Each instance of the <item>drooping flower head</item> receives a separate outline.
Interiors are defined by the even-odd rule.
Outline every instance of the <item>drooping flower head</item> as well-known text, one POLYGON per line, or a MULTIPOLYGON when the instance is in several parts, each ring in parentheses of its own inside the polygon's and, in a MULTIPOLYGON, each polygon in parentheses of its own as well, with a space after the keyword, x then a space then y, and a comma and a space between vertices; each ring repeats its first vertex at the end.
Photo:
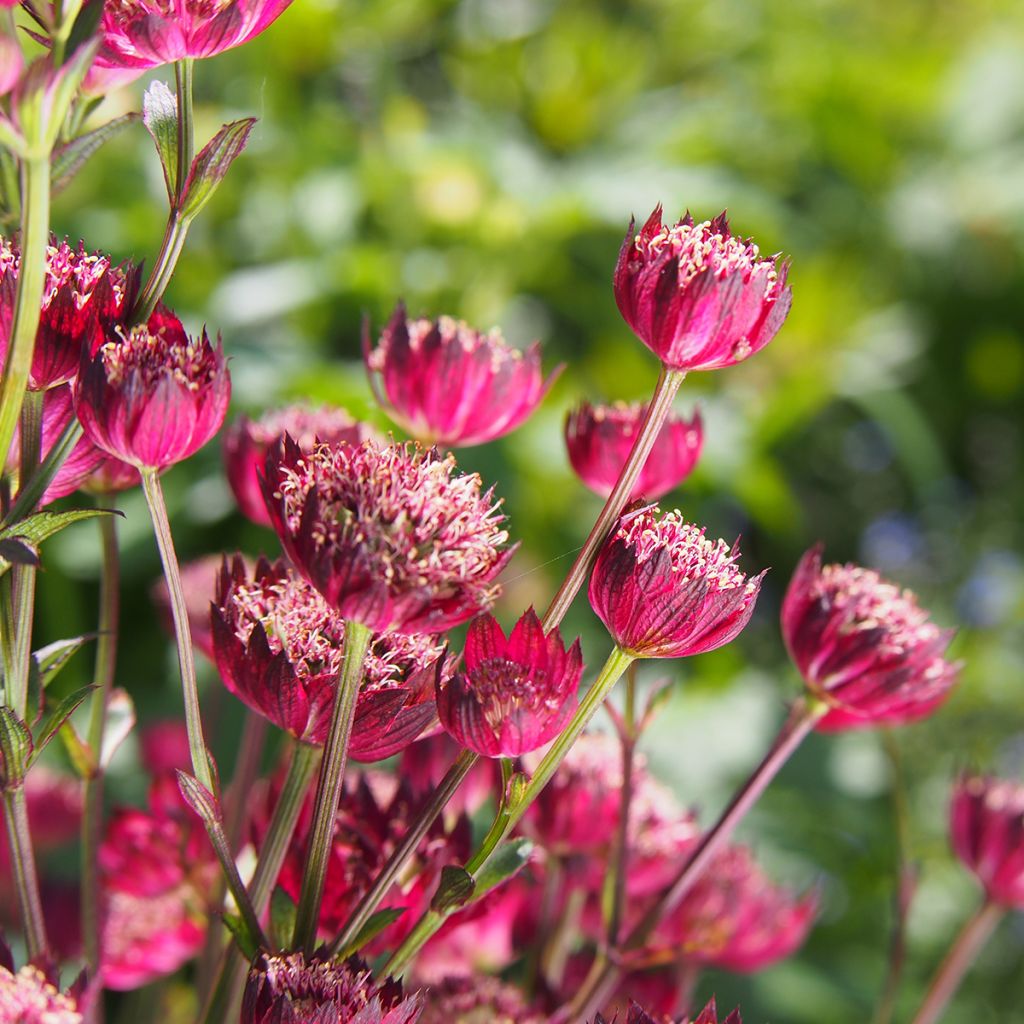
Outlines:
MULTIPOLYGON (((584 402, 567 416, 565 427, 565 440, 572 467, 585 485, 602 497, 608 497, 617 482, 646 414, 646 406, 642 403, 595 406, 584 402)), ((630 496, 630 501, 643 497, 653 501, 680 485, 691 473, 700 455, 703 442, 701 417, 695 413, 691 421, 671 415, 666 419, 630 496)))
POLYGON ((963 776, 954 786, 950 817, 952 843, 957 856, 978 878, 984 887, 989 900, 1007 907, 1024 910, 1024 784, 989 776, 963 776))
POLYGON ((76 410, 87 436, 100 448, 137 467, 163 469, 187 458, 210 440, 222 425, 230 397, 230 379, 220 343, 214 349, 204 331, 196 340, 188 336, 179 320, 167 309, 158 309, 146 324, 126 330, 115 327, 91 358, 84 358, 75 389, 76 410))
POLYGON ((407 444, 383 446, 369 440, 358 446, 320 444, 306 454, 287 435, 281 448, 268 454, 263 487, 273 524, 291 561, 305 578, 317 588, 336 612, 377 632, 440 633, 468 620, 491 605, 499 589, 495 579, 513 553, 502 549, 508 538, 491 491, 483 493, 477 474, 457 474, 454 459, 407 444))
POLYGON ((369 426, 353 419, 345 409, 326 406, 314 409, 302 406, 291 406, 268 412, 257 420, 240 417, 225 431, 223 442, 225 468, 228 482, 243 514, 258 524, 271 526, 271 518, 267 510, 259 480, 270 448, 280 444, 286 432, 304 452, 312 449, 317 442, 359 444, 375 435, 369 426))
POLYGON ((614 276, 614 291, 619 310, 633 331, 669 368, 686 371, 717 369, 740 362, 767 345, 782 325, 791 305, 791 290, 785 285, 787 267, 775 257, 763 258, 754 242, 733 236, 724 213, 716 219, 695 224, 689 213, 672 228, 662 224, 662 209, 659 204, 637 235, 632 221, 619 254, 614 276))
POLYGON ((875 571, 851 564, 822 565, 820 545, 805 553, 787 590, 782 610, 782 630, 789 652, 811 692, 831 707, 817 725, 822 730, 839 730, 881 724, 902 724, 926 717, 944 701, 955 682, 959 666, 942 658, 953 632, 938 628, 918 604, 915 595, 882 579, 875 571))
POLYGON ((364 354, 370 380, 379 401, 392 419, 422 443, 453 447, 467 447, 491 441, 514 430, 530 416, 544 396, 562 367, 557 368, 545 381, 542 375, 539 343, 532 344, 524 353, 508 345, 497 328, 485 334, 451 318, 407 320, 404 306, 400 303, 382 334, 377 347, 371 350, 368 333, 364 333, 364 354))
POLYGON ((466 747, 486 757, 516 757, 545 745, 560 732, 577 706, 577 692, 583 665, 578 639, 567 651, 557 627, 547 635, 533 609, 528 609, 507 638, 495 618, 488 613, 476 618, 469 628, 464 653, 464 667, 447 682, 440 681, 437 691, 437 712, 445 730, 466 747))
MULTIPOLYGON (((239 555, 231 563, 223 562, 211 615, 215 658, 224 683, 244 703, 303 742, 321 746, 326 740, 344 649, 345 621, 332 610, 317 590, 281 561, 272 564, 262 559, 251 573, 239 555)), ((414 740, 435 718, 434 687, 439 670, 445 676, 443 643, 435 636, 390 634, 374 638, 366 655, 349 751, 358 760, 376 760, 393 755, 414 740)))
POLYGON ((301 953, 261 955, 250 969, 240 1020, 241 1024, 414 1024, 420 1017, 421 1001, 418 995, 403 998, 401 983, 389 980, 379 985, 373 981, 369 970, 360 960, 335 961, 315 956, 308 959, 301 953))
POLYGON ((529 1006, 523 994, 518 988, 487 975, 445 978, 440 984, 431 986, 425 992, 426 1003, 419 1024, 544 1024, 545 1016, 529 1006))
POLYGON ((25 965, 15 973, 7 966, 0 965, 0 1020, 14 1024, 82 1024, 84 1018, 74 997, 60 992, 57 988, 37 966, 25 965))
POLYGON ((686 522, 678 510, 661 515, 655 506, 626 511, 599 554, 589 584, 590 603, 620 648, 636 656, 646 658, 674 658, 708 652, 734 639, 750 619, 764 573, 750 579, 737 567, 738 547, 707 539, 704 530, 686 522))

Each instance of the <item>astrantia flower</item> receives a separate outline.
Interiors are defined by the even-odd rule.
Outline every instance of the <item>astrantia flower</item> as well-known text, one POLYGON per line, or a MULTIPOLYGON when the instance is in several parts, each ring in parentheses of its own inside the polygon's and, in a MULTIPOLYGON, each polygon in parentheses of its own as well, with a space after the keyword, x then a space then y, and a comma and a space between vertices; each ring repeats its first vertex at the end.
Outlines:
MULTIPOLYGON (((238 555, 231 564, 223 564, 211 613, 215 659, 226 686, 250 707, 303 742, 322 746, 326 739, 344 650, 345 621, 332 610, 317 590, 281 561, 273 564, 261 559, 251 574, 238 555)), ((375 638, 367 652, 351 736, 350 755, 365 761, 389 757, 413 741, 435 717, 434 685, 445 651, 443 643, 433 636, 390 634, 375 638)))
MULTIPOLYGON (((608 406, 593 406, 585 401, 566 418, 565 439, 572 467, 587 487, 605 498, 611 493, 631 450, 646 413, 646 405, 618 403, 608 406)), ((631 501, 641 496, 655 501, 680 484, 689 476, 699 457, 703 441, 702 424, 698 413, 690 421, 669 415, 630 494, 631 501)))
POLYGON ((352 619, 377 632, 439 633, 468 620, 491 605, 499 589, 495 579, 513 553, 502 549, 508 538, 491 491, 482 494, 477 474, 455 474, 455 460, 411 445, 380 446, 370 440, 358 446, 321 444, 306 454, 287 435, 282 447, 268 455, 264 488, 274 527, 291 561, 343 618, 352 619))
POLYGON ((74 998, 61 992, 51 983, 40 969, 28 964, 15 973, 4 966, 0 966, 0 1020, 14 1024, 82 1024, 84 1018, 74 998))
POLYGON ((378 986, 364 964, 356 959, 338 962, 316 957, 306 958, 300 953, 274 955, 264 954, 252 965, 246 987, 240 1024, 415 1024, 421 1013, 421 1001, 418 995, 403 998, 401 983, 389 980, 378 986))
POLYGON ((364 335, 365 360, 375 394, 390 416, 420 442, 448 447, 469 447, 496 439, 519 427, 536 408, 562 368, 558 368, 545 380, 542 375, 539 343, 532 344, 524 353, 508 345, 497 328, 484 335, 451 318, 407 320, 404 307, 400 304, 382 333, 378 346, 371 351, 368 335, 364 335))
POLYGON ((444 729, 464 746, 486 757, 516 757, 545 745, 560 732, 575 709, 583 663, 578 639, 567 651, 557 628, 546 634, 532 607, 522 616, 507 639, 497 621, 489 614, 480 616, 470 625, 464 652, 464 667, 447 682, 438 683, 437 710, 444 729))
POLYGON ((158 309, 145 326, 108 331, 106 341, 91 358, 84 359, 75 388, 76 410, 87 436, 100 448, 137 467, 162 469, 188 458, 211 439, 223 422, 230 396, 230 379, 219 341, 215 349, 204 332, 198 339, 189 338, 179 320, 168 310, 158 309))
POLYGON ((657 207, 637 235, 632 221, 620 252, 614 276, 615 298, 622 316, 637 335, 669 368, 686 371, 716 369, 740 362, 767 345, 784 321, 791 305, 791 290, 785 285, 786 267, 776 257, 762 258, 753 242, 732 236, 724 213, 713 221, 695 224, 689 213, 671 229, 662 223, 662 207, 657 207))
POLYGON ((708 652, 734 639, 751 617, 763 574, 748 579, 736 564, 738 549, 705 537, 704 530, 686 522, 677 510, 660 516, 656 506, 626 512, 599 553, 589 584, 590 603, 620 648, 641 658, 674 658, 708 652))
POLYGON ((960 779, 954 787, 950 816, 952 843, 957 856, 980 880, 990 900, 1004 906, 1024 910, 1024 784, 987 776, 967 776, 960 779))
POLYGON ((344 409, 326 406, 316 409, 299 406, 270 411, 255 421, 242 416, 225 431, 223 445, 226 476, 240 509, 247 518, 262 525, 271 526, 259 479, 264 467, 268 450, 281 442, 286 432, 304 452, 310 449, 318 442, 359 444, 373 436, 373 431, 367 425, 353 419, 344 409))
POLYGON ((942 657, 953 632, 940 629, 918 605, 915 595, 882 579, 876 572, 851 564, 822 565, 820 545, 804 555, 787 590, 782 610, 782 630, 789 652, 812 693, 831 707, 816 727, 827 730, 840 730, 876 724, 900 724, 926 717, 944 701, 955 682, 959 666, 942 657))
POLYGON ((546 1016, 530 1008, 520 990, 493 977, 477 975, 477 976, 449 978, 425 991, 424 995, 426 1002, 419 1024, 543 1024, 546 1016))

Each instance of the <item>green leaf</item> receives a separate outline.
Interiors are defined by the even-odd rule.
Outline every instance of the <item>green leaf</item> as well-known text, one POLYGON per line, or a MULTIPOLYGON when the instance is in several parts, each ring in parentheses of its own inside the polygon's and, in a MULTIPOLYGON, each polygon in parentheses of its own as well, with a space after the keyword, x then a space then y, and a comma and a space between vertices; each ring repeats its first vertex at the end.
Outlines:
POLYGON ((31 670, 37 677, 40 688, 45 690, 74 654, 87 642, 95 638, 95 634, 85 634, 75 637, 56 641, 33 652, 31 670))
POLYGON ((241 153, 256 122, 256 118, 247 118, 224 125, 194 159, 182 192, 180 214, 185 221, 194 218, 209 200, 234 161, 241 153))
POLYGON ((273 892, 271 899, 270 914, 270 924, 271 938, 276 948, 283 949, 288 947, 293 937, 297 912, 297 905, 282 888, 276 887, 273 892))
POLYGON ((519 837, 504 843, 495 853, 477 876, 475 898, 480 898, 515 875, 529 861, 534 849, 534 842, 524 837, 519 837))
MULTIPOLYGON (((33 548, 69 525, 102 515, 123 514, 115 510, 105 509, 80 509, 61 512, 41 511, 0 529, 0 547, 6 541, 16 541, 33 548)), ((11 560, 5 560, 0 552, 0 576, 10 568, 11 560)), ((13 550, 8 545, 7 550, 13 550)))
POLYGON ((179 149, 178 142, 178 110, 177 97, 166 84, 156 79, 145 92, 143 100, 143 120, 146 128, 154 141, 160 161, 170 202, 173 206, 176 199, 176 181, 179 149))
POLYGON ((105 771, 109 766, 117 751, 130 734, 136 723, 136 714, 133 701, 125 690, 118 688, 112 692, 107 704, 106 713, 106 720, 99 760, 100 765, 105 771))
POLYGON ((447 865, 443 867, 440 881, 438 888, 431 901, 431 909, 442 914, 450 912, 465 904, 473 897, 477 884, 473 877, 461 866, 447 865))
POLYGON ((0 110, 0 147, 14 154, 23 155, 26 148, 26 141, 23 136, 9 119, 0 110))
POLYGON ((116 118, 97 128, 76 138, 57 148, 54 152, 51 165, 52 192, 55 194, 64 190, 85 163, 104 143, 118 134, 139 118, 139 114, 132 112, 116 118))
POLYGON ((191 774, 178 769, 177 778, 179 789, 184 799, 203 821, 208 828, 217 828, 221 826, 222 818, 219 802, 215 796, 191 774))
POLYGON ((259 954, 259 942, 250 932, 241 916, 230 912, 224 912, 223 919, 225 924, 234 937, 239 948, 246 959, 252 962, 259 954))
POLYGON ((30 138, 45 145, 47 153, 52 149, 58 138, 74 99, 86 74, 91 67, 98 52, 101 40, 94 38, 76 47, 64 64, 55 74, 48 74, 46 84, 49 100, 43 121, 38 127, 42 130, 41 136, 33 133, 30 138))
POLYGON ((25 724, 9 706, 0 706, 0 787, 4 790, 17 788, 24 782, 24 778, 32 759, 34 745, 30 731, 25 724))
POLYGON ((80 778, 89 779, 95 776, 97 768, 97 763, 95 755, 90 746, 80 738, 71 721, 65 721, 59 731, 60 738, 73 768, 80 778))
POLYGON ((345 959, 359 951, 362 947, 371 941, 399 918, 405 912, 405 908, 398 907, 380 910, 373 914, 356 935, 351 942, 340 950, 337 955, 339 959, 345 959))
POLYGON ((69 34, 66 49, 67 54, 72 55, 79 46, 94 36, 99 26, 103 9, 103 0, 85 0, 77 16, 69 34))
POLYGON ((36 740, 36 747, 33 759, 34 761, 75 711, 95 688, 92 684, 74 692, 63 699, 56 708, 47 718, 36 740))
POLYGON ((19 538, 0 538, 0 575, 13 565, 39 566, 38 552, 35 546, 19 538))

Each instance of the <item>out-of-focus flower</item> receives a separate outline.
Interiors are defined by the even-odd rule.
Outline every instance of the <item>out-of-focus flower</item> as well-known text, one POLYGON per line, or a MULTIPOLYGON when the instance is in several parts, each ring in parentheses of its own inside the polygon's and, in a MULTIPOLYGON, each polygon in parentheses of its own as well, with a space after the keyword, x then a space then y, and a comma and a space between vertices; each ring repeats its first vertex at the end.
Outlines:
MULTIPOLYGON (((23 67, 23 58, 21 48, 17 40, 0 31, 0 96, 4 95, 13 89, 19 81, 23 67)), ((0 0, 0 8, 14 6, 9 0, 0 0)))
MULTIPOLYGON (((223 564, 223 555, 205 555, 181 566, 181 576, 191 637, 194 646, 212 662, 216 661, 211 619, 211 605, 216 599, 220 574, 223 564)), ((174 635, 174 620, 165 577, 161 575, 152 585, 150 594, 159 614, 162 623, 169 634, 174 635)), ((235 559, 241 561, 244 571, 251 569, 254 563, 239 554, 235 559)))
POLYGON ((782 631, 789 651, 812 694, 831 708, 818 723, 819 730, 839 730, 879 724, 904 724, 927 716, 945 700, 957 678, 959 666, 942 658, 953 632, 940 629, 918 605, 914 595, 882 579, 875 571, 850 564, 822 565, 820 545, 805 553, 788 587, 782 609, 782 631))
POLYGON ((516 757, 545 745, 560 732, 577 706, 576 697, 583 666, 578 639, 567 651, 558 628, 546 634, 532 607, 522 616, 507 638, 491 614, 480 615, 469 627, 464 654, 464 667, 447 681, 438 681, 436 710, 443 726, 459 743, 486 757, 516 757))
POLYGON ((84 358, 75 387, 76 410, 87 436, 102 449, 134 466, 162 469, 188 458, 214 436, 224 420, 230 396, 230 379, 220 344, 214 349, 204 331, 200 338, 190 339, 179 320, 169 310, 158 308, 146 325, 108 332, 106 339, 91 358, 84 358))
POLYGON ((419 1024, 515 1024, 544 1024, 545 1016, 530 1007, 520 990, 493 977, 479 975, 471 977, 448 978, 426 990, 425 995, 426 1004, 419 1024))
POLYGON ((264 488, 273 524, 291 561, 343 618, 354 620, 377 632, 440 633, 466 621, 490 606, 499 590, 495 578, 511 556, 499 509, 490 492, 482 493, 478 474, 455 474, 455 460, 411 445, 380 446, 370 440, 358 446, 320 444, 307 454, 287 435, 281 448, 268 454, 264 488))
MULTIPOLYGON (((618 403, 606 406, 592 406, 586 401, 568 415, 565 427, 565 440, 572 467, 587 487, 605 498, 611 493, 632 448, 646 412, 646 405, 618 403)), ((630 495, 630 501, 642 497, 655 501, 683 482, 692 471, 700 455, 703 442, 701 417, 695 413, 691 421, 669 415, 630 495)))
MULTIPOLYGON (((271 564, 262 558, 250 574, 239 555, 230 563, 223 564, 211 613, 214 656, 224 683, 241 701, 302 742, 321 746, 326 739, 344 652, 345 621, 332 611, 318 591, 281 561, 271 564)), ((445 645, 434 636, 389 634, 373 639, 365 659, 349 750, 354 758, 373 761, 393 755, 414 740, 435 717, 434 686, 439 671, 444 676, 445 645)))
POLYGON ((379 985, 373 981, 370 972, 360 960, 333 961, 316 957, 306 958, 300 953, 261 955, 251 967, 244 995, 240 1024, 413 1024, 419 1019, 422 1003, 419 994, 404 999, 401 984, 390 979, 379 985))
POLYGON ((1024 785, 990 776, 964 776, 954 785, 950 816, 952 844, 957 856, 978 878, 984 887, 989 900, 1007 907, 1024 909, 1024 785))
POLYGON ((14 1024, 82 1024, 84 1018, 74 997, 60 992, 50 979, 36 966, 26 965, 15 973, 6 966, 0 965, 0 1020, 14 1024))
MULTIPOLYGON (((402 777, 415 779, 422 790, 433 790, 448 771, 463 748, 438 726, 437 731, 419 739, 405 748, 402 753, 398 773, 402 777)), ((498 765, 490 759, 479 759, 445 807, 445 815, 474 814, 491 798, 500 792, 501 785, 498 765)))
POLYGON ((144 768, 150 775, 157 776, 173 772, 177 770, 190 771, 191 761, 187 730, 183 722, 176 719, 167 719, 147 725, 140 733, 141 760, 144 768))
POLYGON ((102 496, 120 492, 140 485, 141 479, 138 468, 100 450, 101 461, 81 485, 82 489, 95 495, 102 496))
POLYGON ((695 224, 689 213, 671 229, 662 223, 662 208, 658 205, 637 235, 631 221, 614 273, 614 291, 619 310, 632 330, 669 368, 684 371, 717 369, 740 362, 767 345, 784 322, 791 304, 791 291, 786 285, 786 266, 775 257, 762 258, 755 243, 732 236, 724 213, 713 221, 695 224))
POLYGON ((687 523, 678 510, 661 516, 656 506, 626 512, 599 553, 589 584, 590 603, 620 648, 641 658, 674 658, 708 652, 734 639, 750 619, 764 573, 749 579, 737 566, 738 548, 705 538, 704 530, 687 523))
POLYGON ((317 442, 359 444, 375 436, 369 426, 353 419, 345 409, 326 406, 315 409, 301 406, 291 406, 266 413, 257 420, 240 417, 224 432, 223 445, 226 476, 241 511, 247 518, 261 525, 272 526, 271 518, 267 510, 259 480, 269 449, 280 444, 286 432, 304 452, 312 448, 317 442))
POLYGON ((379 401, 391 417, 421 443, 463 448, 491 441, 516 429, 532 414, 561 370, 560 366, 545 380, 542 375, 539 342, 522 352, 508 345, 497 328, 484 335, 451 318, 407 320, 404 306, 400 304, 382 333, 377 347, 371 350, 368 332, 364 334, 364 353, 370 381, 379 401))

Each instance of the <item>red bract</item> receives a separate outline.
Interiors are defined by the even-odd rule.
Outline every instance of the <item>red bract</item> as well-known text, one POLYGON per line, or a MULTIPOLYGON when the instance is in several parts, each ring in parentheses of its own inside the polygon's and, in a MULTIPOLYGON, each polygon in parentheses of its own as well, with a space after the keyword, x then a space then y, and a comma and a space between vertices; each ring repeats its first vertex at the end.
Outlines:
POLYGON ((419 1024, 474 1024, 481 1021, 490 1024, 543 1024, 545 1016, 529 1007, 523 994, 520 990, 493 977, 479 976, 449 978, 425 991, 426 1004, 419 1024))
POLYGON ((738 547, 729 548, 723 541, 708 541, 703 529, 687 523, 677 510, 659 517, 660 511, 656 506, 626 512, 600 551, 588 586, 591 605, 621 649, 641 658, 674 658, 708 652, 734 639, 751 618, 763 574, 748 579, 736 565, 738 547))
POLYGON ((950 823, 953 848, 960 859, 981 881, 989 900, 1007 907, 1024 910, 1024 784, 987 776, 964 776, 954 786, 950 815, 950 823))
POLYGON ((479 617, 470 625, 464 652, 464 668, 446 682, 440 680, 437 689, 437 711, 443 727, 462 745, 486 757, 516 757, 544 745, 559 733, 575 709, 583 662, 578 639, 567 651, 558 628, 545 636, 542 624, 532 608, 522 616, 507 639, 497 621, 489 613, 479 617))
POLYGON ((158 309, 145 326, 107 332, 106 340, 93 355, 84 357, 75 389, 76 410, 87 436, 103 450, 136 467, 162 469, 188 458, 211 439, 222 425, 230 397, 230 379, 219 341, 215 350, 204 332, 198 339, 190 339, 177 317, 165 309, 158 309))
POLYGON ((368 333, 364 335, 364 353, 371 384, 387 414, 419 441, 449 447, 467 447, 491 441, 516 429, 532 414, 561 370, 560 366, 545 380, 542 375, 539 343, 522 352, 509 346, 496 328, 485 335, 452 318, 407 320, 404 306, 399 305, 383 332, 377 347, 371 351, 368 333))
POLYGON ((805 553, 787 590, 782 609, 782 630, 789 652, 812 693, 831 707, 817 725, 820 730, 839 730, 881 724, 903 724, 927 716, 945 700, 955 682, 959 666, 942 658, 953 634, 931 623, 927 612, 918 606, 915 595, 882 579, 876 572, 851 564, 822 566, 820 545, 805 553))
MULTIPOLYGON (((191 638, 194 646, 211 661, 215 661, 214 645, 211 618, 211 604, 216 598, 223 561, 223 555, 206 555, 181 566, 181 577, 191 638)), ((168 633, 173 636, 175 628, 169 593, 165 578, 162 574, 151 587, 150 594, 160 616, 161 621, 168 633)), ((242 556, 236 556, 236 560, 242 560, 243 571, 252 568, 253 563, 242 556)))
MULTIPOLYGON (((74 250, 66 241, 51 239, 46 258, 46 272, 39 324, 28 385, 30 390, 43 390, 72 380, 78 371, 84 348, 89 348, 98 332, 111 326, 133 300, 137 274, 128 264, 112 268, 109 258, 99 253, 88 253, 82 243, 74 250)), ((5 359, 11 330, 21 255, 17 248, 0 237, 0 363, 5 359)))
MULTIPOLYGON (((635 441, 646 412, 646 405, 618 403, 608 406, 593 406, 585 401, 568 415, 565 426, 565 441, 572 466, 585 485, 602 497, 607 497, 614 487, 635 441)), ((631 501, 643 496, 655 501, 683 482, 692 471, 700 455, 703 439, 701 418, 696 413, 690 422, 680 417, 668 416, 630 495, 631 501)))
POLYGON ((294 406, 267 413, 255 421, 240 416, 226 431, 223 440, 224 460, 227 479, 242 513, 251 520, 268 527, 273 524, 267 510, 259 480, 270 448, 280 444, 286 432, 303 451, 310 450, 318 442, 359 444, 373 436, 372 428, 353 419, 344 409, 325 406, 318 409, 294 406))
POLYGON ((421 1000, 418 994, 404 999, 400 983, 390 980, 378 985, 364 963, 354 958, 344 961, 333 961, 314 956, 308 959, 300 953, 274 955, 262 954, 250 968, 239 1024, 413 1024, 420 1018, 421 1000))
MULTIPOLYGON (((300 741, 321 746, 326 740, 344 649, 345 620, 332 611, 320 594, 283 562, 259 561, 251 575, 239 555, 229 564, 224 561, 211 614, 214 656, 224 683, 240 700, 300 741)), ((435 717, 434 684, 439 671, 443 673, 444 644, 434 636, 390 634, 375 638, 367 652, 352 731, 350 754, 360 760, 375 760, 391 756, 413 741, 435 717)))
POLYGON ((614 291, 619 310, 633 331, 669 368, 686 371, 716 369, 740 362, 767 345, 784 321, 791 305, 791 291, 785 284, 787 268, 777 257, 761 258, 754 242, 732 236, 725 214, 712 221, 695 224, 689 213, 671 229, 662 223, 662 209, 659 204, 637 235, 632 221, 620 252, 614 276, 614 291))
POLYGON ((440 633, 468 620, 491 605, 499 590, 495 579, 513 553, 500 547, 509 539, 491 491, 483 494, 477 474, 455 474, 455 460, 411 445, 380 446, 370 440, 358 446, 320 444, 307 454, 287 435, 281 449, 269 452, 263 486, 273 524, 291 561, 342 617, 362 624, 377 632, 440 633))

